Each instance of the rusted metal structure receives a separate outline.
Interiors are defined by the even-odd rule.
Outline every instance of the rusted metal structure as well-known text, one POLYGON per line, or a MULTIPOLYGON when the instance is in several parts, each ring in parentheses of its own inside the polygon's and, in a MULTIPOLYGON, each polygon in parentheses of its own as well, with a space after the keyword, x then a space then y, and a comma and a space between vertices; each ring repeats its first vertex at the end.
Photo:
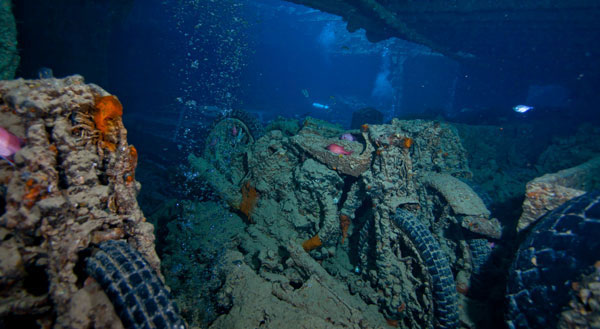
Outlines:
POLYGON ((525 87, 529 84, 540 83, 560 83, 576 91, 576 98, 595 98, 595 92, 589 87, 600 79, 600 65, 596 59, 600 50, 597 45, 600 38, 600 2, 588 0, 565 1, 553 0, 517 1, 475 1, 469 0, 447 1, 440 0, 428 1, 356 0, 287 0, 341 16, 347 23, 347 29, 352 32, 361 28, 366 30, 368 39, 374 42, 392 37, 396 37, 425 45, 445 55, 458 60, 471 74, 478 71, 492 72, 500 76, 496 79, 508 79, 525 87))

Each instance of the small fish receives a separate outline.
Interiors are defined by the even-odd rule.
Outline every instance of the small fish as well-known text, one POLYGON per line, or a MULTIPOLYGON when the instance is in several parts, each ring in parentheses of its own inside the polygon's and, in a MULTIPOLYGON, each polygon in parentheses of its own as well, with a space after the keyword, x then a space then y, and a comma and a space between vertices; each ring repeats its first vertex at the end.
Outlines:
POLYGON ((14 165, 12 160, 12 156, 21 149, 22 141, 16 136, 12 134, 2 127, 0 127, 0 157, 6 160, 12 165, 14 165))
POLYGON ((328 144, 327 149, 330 151, 336 154, 343 155, 350 155, 354 152, 352 151, 348 151, 344 149, 344 147, 333 143, 329 145, 328 144))
POLYGON ((524 105, 517 105, 513 107, 513 109, 514 111, 520 113, 525 113, 531 110, 535 108, 530 106, 524 105))
POLYGON ((344 45, 340 48, 343 50, 350 50, 350 48, 348 46, 344 45))
POLYGON ((356 141, 356 139, 353 135, 349 133, 344 133, 346 134, 341 135, 339 139, 342 140, 352 141, 356 141))
POLYGON ((305 98, 309 98, 309 94, 307 89, 302 89, 301 92, 305 98))
POLYGON ((38 71, 38 75, 39 79, 49 79, 54 77, 52 69, 51 69, 47 67, 41 67, 38 71))
POLYGON ((236 127, 237 126, 233 126, 231 131, 233 136, 235 136, 233 137, 237 136, 238 131, 236 127))

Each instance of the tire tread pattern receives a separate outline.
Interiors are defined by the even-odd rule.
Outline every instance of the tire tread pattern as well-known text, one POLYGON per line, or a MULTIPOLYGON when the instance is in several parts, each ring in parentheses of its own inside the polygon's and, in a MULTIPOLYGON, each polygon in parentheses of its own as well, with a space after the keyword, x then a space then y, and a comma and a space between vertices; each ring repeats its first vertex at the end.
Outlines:
POLYGON ((551 328, 556 326, 560 312, 570 299, 571 283, 593 268, 593 264, 600 259, 597 252, 600 248, 600 191, 593 191, 571 200, 541 217, 520 246, 509 273, 506 298, 508 306, 506 317, 510 329, 551 328))
POLYGON ((171 329, 186 329, 186 324, 180 316, 176 305, 172 300, 170 294, 155 272, 144 258, 124 241, 109 240, 100 244, 98 249, 92 256, 87 259, 86 268, 88 274, 98 281, 111 301, 125 328, 140 329, 144 328, 171 329))

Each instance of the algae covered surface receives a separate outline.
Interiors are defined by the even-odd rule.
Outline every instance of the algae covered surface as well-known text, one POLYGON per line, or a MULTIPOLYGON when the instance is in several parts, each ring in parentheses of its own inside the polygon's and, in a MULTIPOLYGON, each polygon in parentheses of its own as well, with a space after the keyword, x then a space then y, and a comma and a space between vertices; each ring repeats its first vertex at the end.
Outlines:
MULTIPOLYGON (((4 206, 1 253, 6 307, 37 316, 35 320, 85 327, 109 327, 122 325, 112 306, 114 294, 107 294, 80 267, 105 240, 125 240, 145 258, 156 275, 167 284, 182 316, 191 327, 229 328, 234 327, 354 328, 485 327, 501 318, 506 267, 509 259, 508 226, 526 229, 542 213, 597 186, 597 157, 579 166, 538 177, 526 185, 521 219, 495 218, 499 192, 477 184, 480 158, 472 160, 477 169, 471 170, 469 149, 480 149, 479 157, 485 157, 485 139, 466 143, 463 136, 486 127, 457 126, 438 120, 393 120, 386 124, 366 124, 350 130, 309 116, 300 122, 283 118, 264 128, 247 113, 232 110, 217 118, 206 136, 203 151, 188 154, 187 163, 172 170, 171 182, 165 180, 163 167, 148 167, 139 174, 147 181, 157 180, 139 200, 147 210, 144 216, 136 200, 142 185, 135 180, 138 157, 136 148, 127 143, 127 134, 121 120, 124 110, 117 97, 75 75, 64 79, 20 80, 0 83, 3 99, 1 115, 10 132, 25 142, 10 161, 2 164, 4 206), (33 291, 28 277, 41 270, 46 273, 33 291), (174 193, 168 190, 174 185, 180 186, 174 193)), ((539 157, 539 165, 554 169, 551 152, 579 139, 575 138, 550 145, 539 157)), ((563 314, 563 323, 585 320, 574 310, 563 314)), ((592 156, 596 145, 581 145, 592 156)), ((525 187, 507 182, 507 187, 517 190, 525 187)), ((486 154, 500 162, 496 154, 486 154)), ((525 175, 531 169, 523 164, 525 175)))
POLYGON ((349 132, 325 122, 308 118, 296 133, 283 133, 276 124, 253 143, 245 145, 246 152, 240 153, 230 143, 231 153, 210 157, 189 155, 189 170, 210 184, 213 193, 220 196, 220 202, 171 201, 166 207, 171 210, 157 211, 156 223, 164 213, 170 216, 162 249, 164 272, 170 273, 168 281, 192 322, 211 323, 216 328, 233 323, 259 327, 261 323, 274 327, 286 322, 302 328, 307 322, 316 327, 339 325, 353 327, 381 327, 391 323, 405 323, 406 327, 433 325, 434 318, 441 316, 456 322, 459 314, 454 280, 444 281, 442 291, 431 282, 432 271, 442 270, 462 273, 460 284, 468 286, 473 266, 467 241, 475 237, 497 239, 501 228, 477 195, 462 180, 472 177, 458 135, 452 126, 439 122, 395 120, 389 125, 373 125, 349 132), (392 212, 398 207, 407 209, 422 226, 422 236, 411 236, 394 223, 392 212), (430 245, 440 257, 432 258, 420 239, 435 236, 441 244, 430 245), (325 147, 335 142, 354 152, 349 155, 334 154, 325 147), (441 298, 452 302, 446 314, 431 313, 441 298), (245 166, 223 168, 221 161, 229 156, 232 163, 245 163, 245 166), (357 140, 344 143, 338 137, 345 133, 355 134, 357 140), (303 314, 306 318, 301 322, 292 314, 303 314), (486 229, 472 229, 473 223, 486 229), (463 192, 454 194, 457 185, 463 192))
POLYGON ((17 32, 15 18, 12 12, 12 0, 2 0, 0 3, 0 44, 3 46, 0 46, 0 79, 5 80, 15 78, 15 73, 19 64, 19 58, 17 43, 17 32))
MULTIPOLYGON (((488 325, 502 317, 503 271, 508 246, 502 237, 507 225, 515 225, 516 219, 503 223, 494 217, 490 193, 498 203, 498 192, 479 185, 469 166, 469 150, 460 136, 483 128, 452 125, 444 122, 421 120, 393 120, 390 124, 366 125, 357 130, 348 130, 310 117, 301 122, 281 118, 268 127, 262 136, 243 145, 231 143, 217 150, 208 143, 209 152, 188 155, 188 174, 208 184, 209 188, 203 193, 219 200, 206 202, 172 200, 165 206, 170 222, 158 247, 172 276, 167 279, 190 322, 214 328, 245 326, 290 327, 343 327, 372 328, 395 326, 409 328, 434 326, 442 319, 449 328, 458 323, 472 328, 488 325), (336 154, 326 149, 332 142, 354 152, 350 154, 336 154), (339 141, 343 134, 352 134, 354 141, 339 141), (241 165, 223 166, 223 159, 241 165), (452 273, 438 279, 438 273, 452 273)), ((230 128, 221 131, 220 140, 227 140, 230 128)), ((505 186, 525 193, 523 185, 505 186)), ((160 210, 154 221, 165 220, 160 210)), ((595 184, 577 172, 575 176, 595 184)), ((234 125, 244 124, 236 119, 234 125)))

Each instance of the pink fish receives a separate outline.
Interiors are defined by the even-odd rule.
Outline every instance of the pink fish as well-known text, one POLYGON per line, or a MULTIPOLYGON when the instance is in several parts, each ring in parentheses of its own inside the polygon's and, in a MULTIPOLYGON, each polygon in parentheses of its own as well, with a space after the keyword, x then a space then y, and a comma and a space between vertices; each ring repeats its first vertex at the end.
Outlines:
POLYGON ((352 151, 348 151, 344 149, 344 147, 333 143, 329 145, 328 144, 327 149, 330 151, 336 154, 346 155, 350 155, 354 152, 352 151))
POLYGON ((356 141, 354 140, 356 140, 354 136, 353 135, 349 133, 346 133, 340 136, 340 140, 356 141))
POLYGON ((0 157, 6 160, 13 165, 12 156, 21 149, 22 141, 16 136, 12 134, 2 127, 0 127, 0 157))
POLYGON ((236 126, 233 126, 232 131, 231 131, 233 136, 236 136, 238 132, 236 126))

